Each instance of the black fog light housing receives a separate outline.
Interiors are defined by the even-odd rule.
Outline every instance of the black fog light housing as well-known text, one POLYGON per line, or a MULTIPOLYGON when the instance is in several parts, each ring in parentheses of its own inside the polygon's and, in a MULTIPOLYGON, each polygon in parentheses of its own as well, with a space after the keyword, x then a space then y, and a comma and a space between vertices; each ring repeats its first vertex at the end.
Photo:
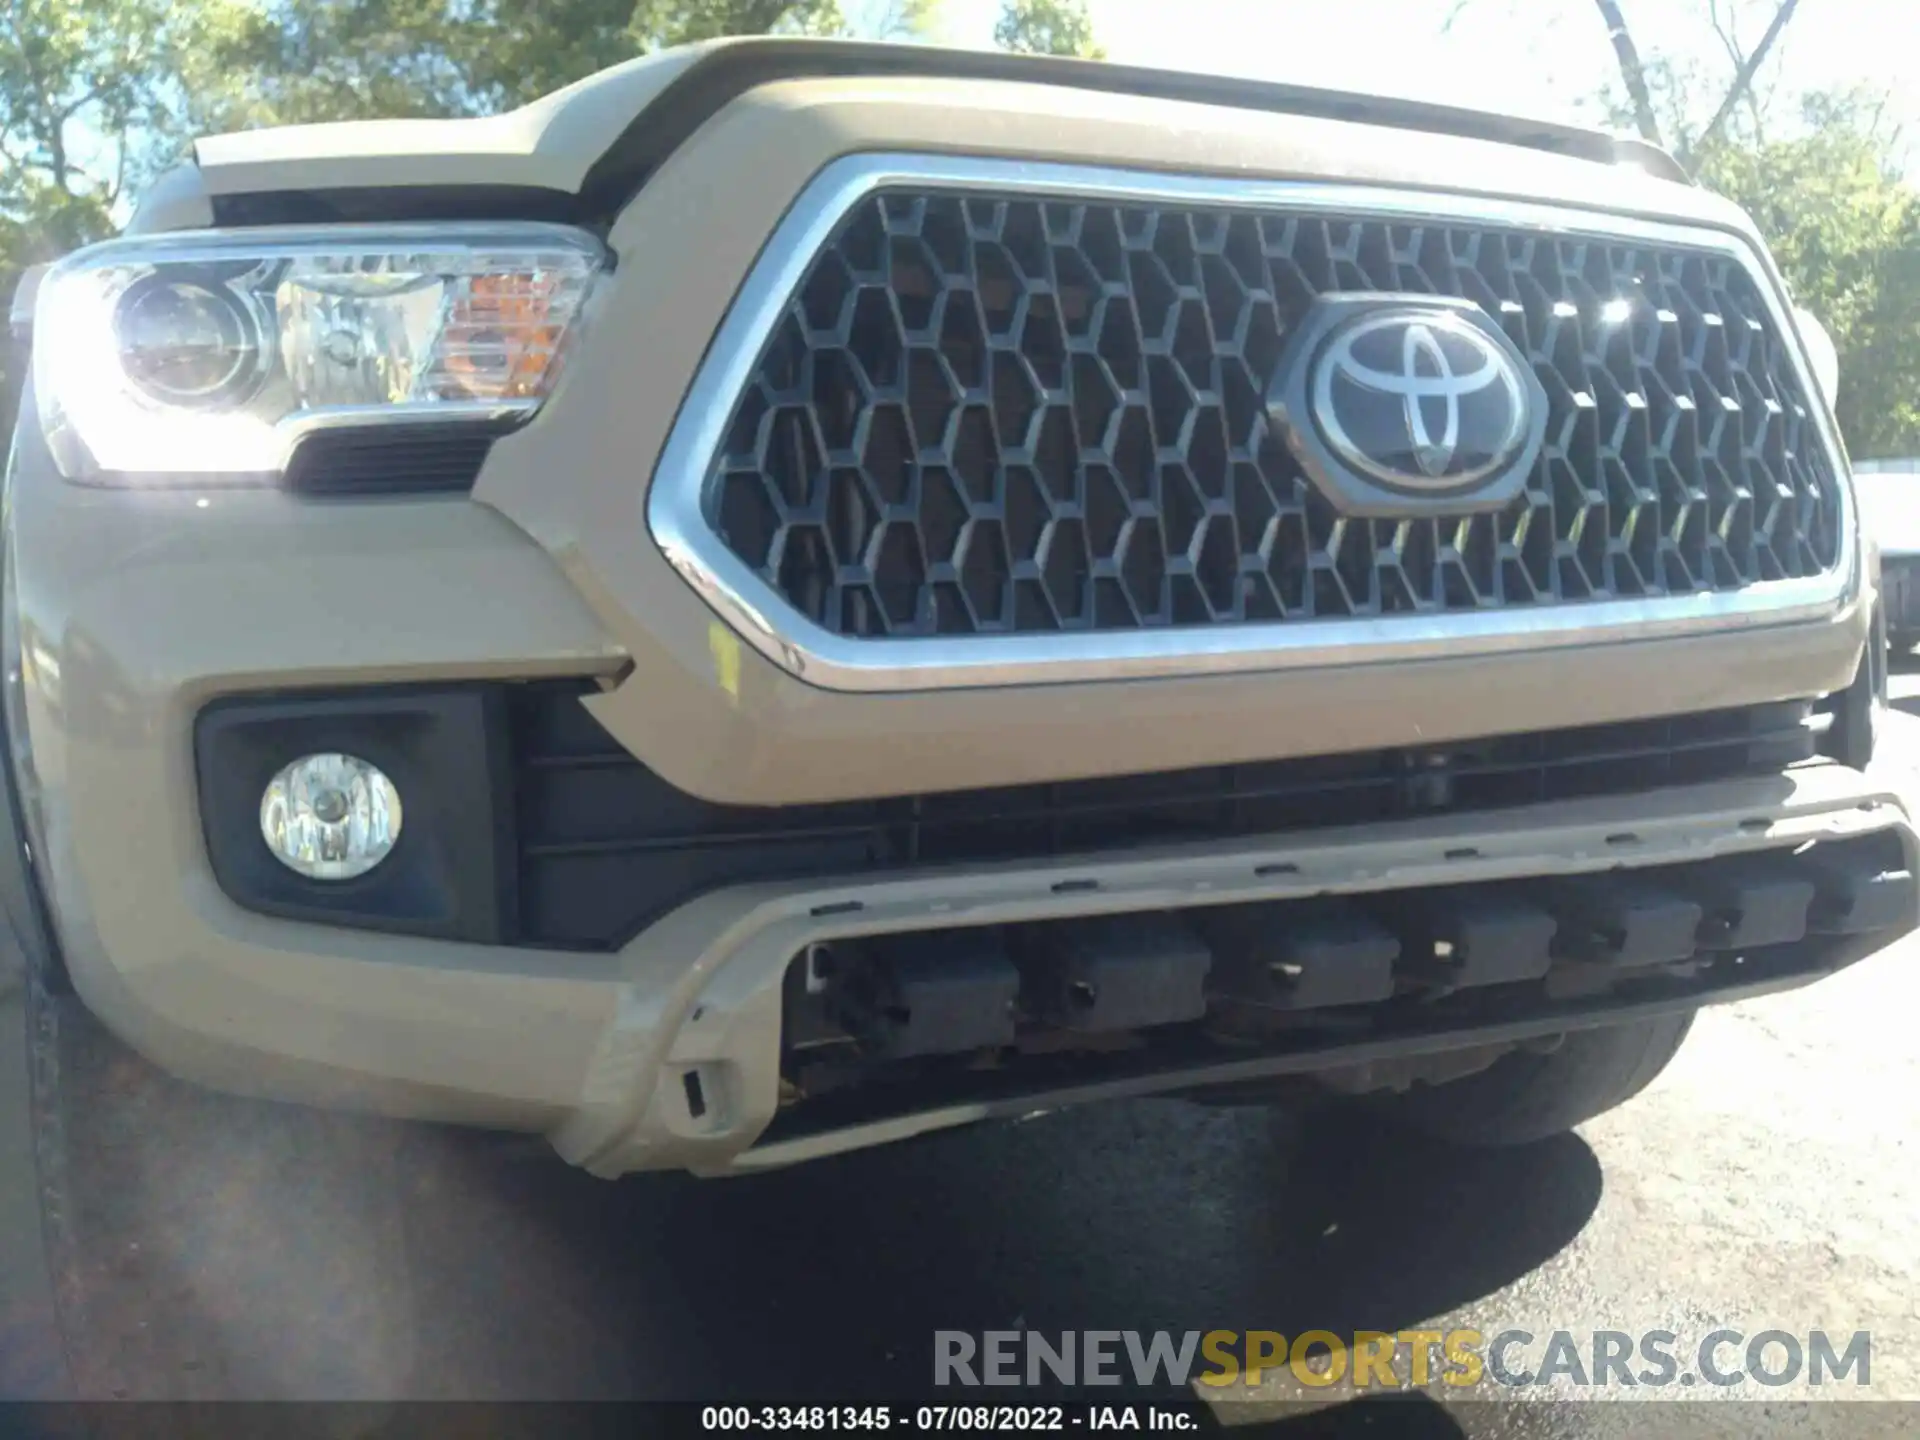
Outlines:
POLYGON ((495 687, 221 700, 200 713, 195 740, 203 825, 212 867, 222 890, 247 909, 285 918, 482 943, 510 940, 516 922, 510 775, 506 761, 503 700, 495 687))

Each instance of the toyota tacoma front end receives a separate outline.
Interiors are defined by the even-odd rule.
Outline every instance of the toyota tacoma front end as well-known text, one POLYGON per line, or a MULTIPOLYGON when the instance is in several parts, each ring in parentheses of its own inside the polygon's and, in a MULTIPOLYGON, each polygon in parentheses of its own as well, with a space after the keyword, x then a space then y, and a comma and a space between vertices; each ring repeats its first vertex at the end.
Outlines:
POLYGON ((1815 980, 1913 927, 1915 832, 1899 788, 1872 763, 1884 671, 1844 450, 1787 295, 1748 219, 1643 147, 1590 134, 1384 100, 1033 59, 756 41, 665 53, 494 120, 320 127, 212 139, 152 190, 125 237, 65 259, 40 281, 6 503, 12 911, 43 1004, 205 1087, 540 1134, 594 1173, 762 1168, 1002 1113, 1149 1092, 1246 1097, 1311 1074, 1443 1135, 1517 1141, 1577 1123, 1650 1080, 1699 1006, 1815 980))

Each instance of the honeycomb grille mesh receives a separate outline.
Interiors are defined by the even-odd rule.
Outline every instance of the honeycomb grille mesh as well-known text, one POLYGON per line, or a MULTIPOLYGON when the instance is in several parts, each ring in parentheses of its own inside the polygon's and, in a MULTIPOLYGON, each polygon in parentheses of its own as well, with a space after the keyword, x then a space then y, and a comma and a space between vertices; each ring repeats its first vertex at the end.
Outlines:
POLYGON ((1837 478, 1786 348, 1749 270, 1717 252, 1457 223, 1063 201, 887 188, 858 202, 808 267, 738 401, 702 492, 707 524, 791 604, 829 631, 852 637, 1065 632, 1383 616, 1697 594, 1822 573, 1838 562, 1837 478), (1493 316, 1532 363, 1550 400, 1546 445, 1523 494, 1501 511, 1471 516, 1360 520, 1341 516, 1308 481, 1266 416, 1264 399, 1283 341, 1318 294, 1360 291, 1423 293, 1471 299, 1493 316))

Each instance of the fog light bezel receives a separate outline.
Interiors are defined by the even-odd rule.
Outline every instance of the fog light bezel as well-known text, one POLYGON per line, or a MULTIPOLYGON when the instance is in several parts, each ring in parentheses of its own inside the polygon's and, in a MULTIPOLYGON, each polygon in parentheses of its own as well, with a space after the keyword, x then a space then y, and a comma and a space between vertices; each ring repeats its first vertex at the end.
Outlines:
POLYGON ((504 728, 504 702, 497 686, 473 686, 226 698, 209 704, 195 720, 195 754, 202 829, 214 878, 227 896, 246 910, 297 921, 490 944, 508 943, 515 932, 517 901, 512 789, 504 728), (404 800, 404 826, 382 863, 346 879, 312 879, 290 868, 269 845, 260 825, 260 803, 268 782, 284 767, 303 756, 328 753, 352 755, 383 772, 404 800))

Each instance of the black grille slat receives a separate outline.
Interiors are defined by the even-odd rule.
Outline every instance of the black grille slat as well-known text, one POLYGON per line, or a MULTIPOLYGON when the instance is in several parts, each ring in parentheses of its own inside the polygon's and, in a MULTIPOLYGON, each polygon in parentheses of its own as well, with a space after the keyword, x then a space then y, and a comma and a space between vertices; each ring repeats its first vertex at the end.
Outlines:
POLYGON ((1065 632, 1433 613, 1722 591, 1828 571, 1838 560, 1837 479, 1766 303, 1747 269, 1718 252, 1469 224, 1001 198, 894 189, 860 201, 808 270, 739 402, 704 492, 708 524, 790 602, 828 629, 852 636, 1065 632), (1524 494, 1499 513, 1402 521, 1341 518, 1308 482, 1267 421, 1264 400, 1283 341, 1318 293, 1362 289, 1455 295, 1483 305, 1533 363, 1550 400, 1547 444, 1524 494))
POLYGON ((312 496, 359 496, 389 493, 426 493, 470 490, 496 439, 511 427, 477 421, 450 426, 440 423, 358 429, 319 430, 302 439, 289 460, 282 482, 289 490, 312 496))
POLYGON ((657 853, 704 847, 721 848, 733 845, 764 844, 789 845, 844 838, 865 829, 881 835, 885 827, 855 827, 827 825, 807 828, 770 827, 764 830, 694 832, 650 836, 622 837, 528 843, 522 846, 521 855, 530 860, 560 859, 587 855, 657 853))
POLYGON ((804 806, 760 808, 709 804, 675 789, 622 751, 581 706, 579 689, 564 684, 516 686, 509 691, 523 942, 591 949, 617 947, 655 916, 708 888, 760 879, 859 874, 922 863, 1039 858, 1185 840, 1230 838, 1438 813, 1479 811, 1773 772, 1815 753, 1808 703, 1794 702, 1700 715, 1507 737, 1420 752, 1387 751, 986 790, 804 806))

